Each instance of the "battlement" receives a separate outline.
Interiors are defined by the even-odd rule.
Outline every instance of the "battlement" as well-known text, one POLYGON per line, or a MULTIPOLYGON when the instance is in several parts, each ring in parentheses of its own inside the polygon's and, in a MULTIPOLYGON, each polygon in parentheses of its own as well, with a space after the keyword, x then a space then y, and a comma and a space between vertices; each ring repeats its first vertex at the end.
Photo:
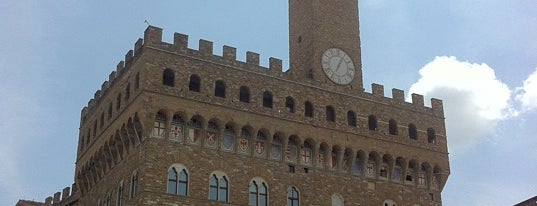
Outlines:
POLYGON ((69 200, 72 196, 76 194, 75 186, 74 183, 72 187, 65 187, 61 192, 57 192, 52 196, 50 196, 45 199, 45 203, 44 206, 63 205, 68 205, 69 200))
POLYGON ((424 99, 423 95, 413 93, 411 96, 411 102, 405 102, 405 96, 404 91, 399 89, 393 88, 392 91, 392 98, 385 96, 384 91, 384 86, 379 84, 373 83, 371 86, 371 94, 374 98, 386 100, 394 104, 402 105, 412 107, 416 109, 422 108, 426 110, 432 110, 434 114, 439 116, 443 116, 443 101, 435 98, 430 99, 431 107, 425 106, 424 99))
MULTIPOLYGON (((260 65, 260 54, 250 51, 246 51, 246 58, 244 62, 237 59, 237 48, 225 44, 222 48, 222 55, 215 55, 213 42, 206 40, 200 38, 197 50, 189 48, 188 42, 189 36, 181 33, 174 33, 173 43, 167 43, 162 41, 163 31, 161 28, 150 26, 144 31, 144 37, 137 40, 134 45, 134 49, 127 52, 124 59, 117 64, 116 69, 110 73, 107 81, 103 82, 100 89, 95 92, 93 99, 89 100, 88 105, 82 111, 82 117, 89 113, 107 93, 108 89, 120 78, 124 75, 134 60, 146 49, 152 49, 197 59, 244 70, 251 72, 291 81, 295 81, 291 76, 283 71, 282 60, 272 57, 269 58, 269 67, 264 67, 260 65)), ((411 102, 406 102, 404 91, 397 89, 392 89, 392 98, 384 96, 384 86, 379 84, 372 84, 372 93, 364 93, 364 95, 377 101, 382 101, 391 104, 397 105, 403 108, 423 110, 432 110, 435 115, 443 116, 443 110, 442 101, 437 99, 431 99, 431 107, 425 107, 423 96, 418 94, 411 94, 411 102)))

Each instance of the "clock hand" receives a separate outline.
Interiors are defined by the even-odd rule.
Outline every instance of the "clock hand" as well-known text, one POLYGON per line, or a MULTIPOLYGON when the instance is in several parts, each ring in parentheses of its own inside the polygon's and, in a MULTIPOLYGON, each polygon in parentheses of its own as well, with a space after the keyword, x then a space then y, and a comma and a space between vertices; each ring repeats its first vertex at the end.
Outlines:
POLYGON ((343 58, 340 58, 340 60, 336 68, 336 71, 333 71, 337 73, 338 72, 343 61, 343 58))

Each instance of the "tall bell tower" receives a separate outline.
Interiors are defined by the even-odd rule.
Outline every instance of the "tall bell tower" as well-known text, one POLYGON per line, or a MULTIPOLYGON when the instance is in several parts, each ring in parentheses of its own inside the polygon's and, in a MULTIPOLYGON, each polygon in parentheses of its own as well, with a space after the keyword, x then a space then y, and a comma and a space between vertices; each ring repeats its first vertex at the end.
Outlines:
POLYGON ((363 85, 361 65, 361 55, 359 31, 358 0, 289 0, 289 37, 290 59, 290 73, 299 79, 311 79, 320 84, 326 86, 348 87, 348 89, 362 89, 363 85))

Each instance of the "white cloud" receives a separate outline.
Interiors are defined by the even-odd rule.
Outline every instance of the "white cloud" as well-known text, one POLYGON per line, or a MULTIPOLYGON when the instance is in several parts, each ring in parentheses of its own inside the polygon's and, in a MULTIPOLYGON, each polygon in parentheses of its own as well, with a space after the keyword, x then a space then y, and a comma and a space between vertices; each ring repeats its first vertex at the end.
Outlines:
POLYGON ((516 100, 520 102, 522 106, 522 110, 526 111, 527 110, 537 109, 537 68, 524 82, 522 87, 517 88, 517 94, 515 98, 516 100))
POLYGON ((511 91, 508 86, 496 78, 494 70, 484 63, 480 64, 459 61, 454 57, 437 57, 431 62, 424 66, 420 71, 421 78, 411 86, 409 93, 416 93, 421 94, 428 98, 434 97, 444 100, 446 122, 448 141, 449 150, 455 150, 468 147, 472 145, 480 139, 492 133, 497 122, 514 114, 510 106, 511 91))

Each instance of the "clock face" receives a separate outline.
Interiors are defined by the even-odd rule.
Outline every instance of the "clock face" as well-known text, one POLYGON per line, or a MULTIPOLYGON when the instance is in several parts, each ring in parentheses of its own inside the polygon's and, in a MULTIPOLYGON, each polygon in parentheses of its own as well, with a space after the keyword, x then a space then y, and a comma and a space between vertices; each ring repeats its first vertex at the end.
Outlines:
POLYGON ((340 49, 336 48, 330 48, 325 51, 322 56, 321 61, 322 65, 322 69, 329 79, 335 83, 342 85, 349 84, 353 80, 355 73, 355 69, 354 64, 349 56, 345 52, 340 49))

